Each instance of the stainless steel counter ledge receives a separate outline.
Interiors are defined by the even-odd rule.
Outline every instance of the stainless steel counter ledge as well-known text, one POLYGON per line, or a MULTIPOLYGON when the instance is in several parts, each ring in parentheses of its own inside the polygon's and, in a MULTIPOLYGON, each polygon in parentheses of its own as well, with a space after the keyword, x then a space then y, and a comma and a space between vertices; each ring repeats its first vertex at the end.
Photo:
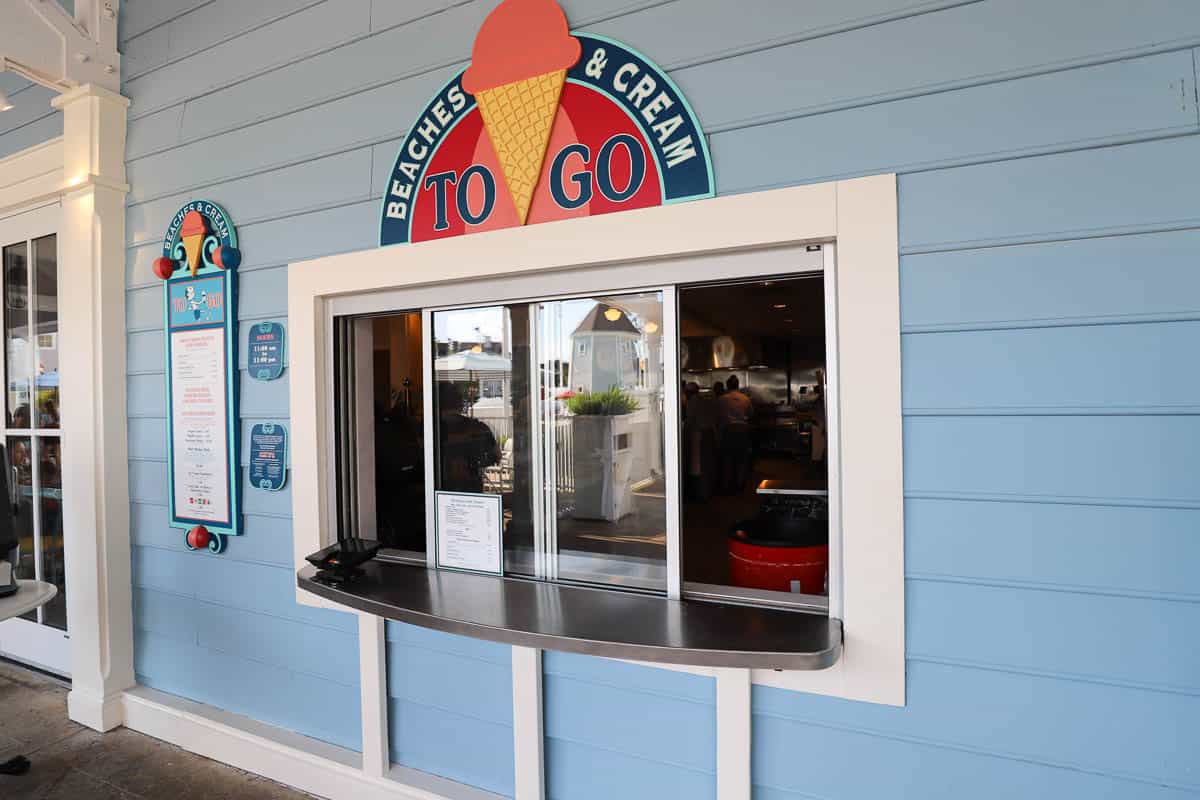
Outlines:
POLYGON ((315 568, 304 568, 297 574, 298 587, 348 608, 436 630, 515 645, 650 662, 704 666, 799 670, 822 670, 836 664, 842 649, 842 621, 804 612, 694 601, 673 601, 658 597, 544 582, 431 569, 419 566, 374 561, 366 563, 364 576, 337 589, 312 580, 315 568))

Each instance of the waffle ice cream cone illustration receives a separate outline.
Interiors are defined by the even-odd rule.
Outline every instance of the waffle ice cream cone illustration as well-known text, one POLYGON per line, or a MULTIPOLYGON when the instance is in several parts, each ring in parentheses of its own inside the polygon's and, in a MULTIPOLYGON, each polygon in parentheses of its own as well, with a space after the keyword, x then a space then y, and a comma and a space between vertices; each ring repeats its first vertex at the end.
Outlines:
POLYGON ((201 250, 204 239, 208 232, 204 217, 197 211, 193 210, 188 212, 185 216, 180 229, 180 234, 189 268, 193 277, 195 277, 200 266, 201 256, 201 250))
POLYGON ((570 35, 565 16, 554 0, 504 0, 486 19, 475 40, 471 65, 463 76, 462 88, 474 95, 496 153, 521 224, 525 224, 543 164, 567 72, 579 59, 582 50, 579 41, 570 35))

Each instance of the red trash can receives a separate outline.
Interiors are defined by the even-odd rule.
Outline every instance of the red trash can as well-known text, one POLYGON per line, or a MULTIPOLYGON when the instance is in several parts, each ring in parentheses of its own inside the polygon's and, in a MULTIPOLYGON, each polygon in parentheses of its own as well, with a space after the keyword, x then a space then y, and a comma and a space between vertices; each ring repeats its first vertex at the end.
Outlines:
POLYGON ((740 587, 787 592, 793 592, 792 581, 798 581, 800 594, 825 595, 829 555, 827 526, 821 534, 814 530, 806 535, 773 535, 761 531, 753 520, 737 525, 729 535, 728 546, 731 583, 740 587))

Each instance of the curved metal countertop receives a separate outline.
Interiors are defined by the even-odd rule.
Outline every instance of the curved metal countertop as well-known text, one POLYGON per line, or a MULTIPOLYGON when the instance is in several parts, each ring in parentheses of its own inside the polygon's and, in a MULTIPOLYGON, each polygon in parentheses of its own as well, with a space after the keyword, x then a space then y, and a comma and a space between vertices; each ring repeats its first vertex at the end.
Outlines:
POLYGON ((660 597, 529 580, 441 570, 406 564, 372 561, 363 566, 363 576, 336 588, 312 580, 316 568, 308 567, 297 573, 298 587, 349 608, 427 628, 514 645, 650 662, 705 666, 817 671, 834 665, 842 654, 842 621, 804 612, 697 601, 673 601, 660 597))

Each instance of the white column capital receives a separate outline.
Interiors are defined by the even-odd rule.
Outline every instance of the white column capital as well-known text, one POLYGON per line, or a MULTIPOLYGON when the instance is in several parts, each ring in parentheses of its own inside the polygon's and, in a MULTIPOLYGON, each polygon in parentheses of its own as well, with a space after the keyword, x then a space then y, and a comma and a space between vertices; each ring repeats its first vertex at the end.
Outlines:
POLYGON ((125 151, 128 99, 102 87, 88 83, 52 99, 52 105, 64 113, 64 178, 68 189, 90 181, 128 192, 125 180, 125 151))
POLYGON ((66 106, 82 100, 94 98, 128 108, 131 101, 127 98, 120 94, 95 84, 85 84, 59 94, 51 100, 51 104, 54 108, 62 110, 66 106))

